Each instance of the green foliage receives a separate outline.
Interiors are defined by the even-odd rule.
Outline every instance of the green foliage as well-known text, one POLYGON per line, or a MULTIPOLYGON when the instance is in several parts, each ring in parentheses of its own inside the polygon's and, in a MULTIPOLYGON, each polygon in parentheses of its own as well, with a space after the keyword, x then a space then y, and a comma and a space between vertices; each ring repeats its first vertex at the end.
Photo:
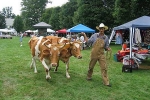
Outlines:
MULTIPOLYGON (((50 72, 52 78, 48 82, 45 78, 45 71, 41 63, 37 61, 37 69, 38 73, 36 75, 33 70, 34 69, 30 69, 31 57, 31 53, 29 47, 28 42, 30 38, 25 36, 23 39, 23 45, 24 46, 20 47, 19 37, 13 37, 13 39, 0 39, 1 44, 0 47, 1 49, 0 58, 0 99, 3 100, 149 100, 150 96, 149 94, 150 92, 149 76, 150 70, 143 70, 141 69, 137 70, 133 70, 133 73, 122 73, 121 71, 122 63, 113 61, 113 55, 110 60, 107 61, 108 67, 108 73, 112 87, 107 87, 103 85, 99 64, 97 63, 94 69, 93 75, 91 81, 86 81, 86 77, 88 69, 89 60, 91 49, 81 51, 82 52, 83 59, 77 59, 73 57, 70 58, 70 66, 69 71, 71 78, 66 80, 65 73, 66 68, 64 63, 60 61, 60 64, 58 68, 58 72, 54 72, 54 67, 50 72)), ((111 44, 112 51, 112 55, 116 53, 117 51, 121 49, 120 45, 111 44)))
POLYGON ((0 12, 0 28, 2 29, 6 27, 6 23, 5 18, 0 12))
POLYGON ((131 0, 116 0, 115 5, 115 9, 114 13, 115 23, 119 25, 120 24, 130 21, 131 7, 133 5, 129 5, 131 4, 131 0))
POLYGON ((22 31, 23 29, 23 18, 22 20, 21 16, 17 15, 15 18, 13 25, 15 29, 18 33, 22 31))
POLYGON ((22 6, 22 10, 21 8, 22 14, 22 16, 24 20, 25 28, 28 29, 32 29, 33 27, 32 26, 40 22, 40 19, 45 9, 46 3, 47 5, 48 0, 22 0, 21 4, 22 6))
POLYGON ((13 13, 12 12, 13 8, 11 7, 6 7, 2 9, 2 15, 6 17, 4 18, 15 18, 15 14, 13 13))
POLYGON ((49 20, 50 20, 53 8, 49 8, 45 9, 45 12, 43 13, 41 18, 40 21, 48 23, 51 25, 49 22, 49 20))
MULTIPOLYGON (((94 2, 96 1, 88 0, 78 0, 78 10, 76 11, 73 19, 75 23, 82 23, 94 29, 95 29, 95 27, 101 23, 108 24, 106 25, 112 26, 113 22, 112 12, 113 6, 111 5, 107 6, 109 7, 104 6, 104 4, 101 0, 94 2)), ((113 1, 109 0, 107 2, 107 4, 111 4, 109 3, 113 1)))
POLYGON ((149 7, 150 5, 150 1, 148 0, 140 1, 142 0, 115 0, 115 8, 113 14, 114 20, 115 18, 114 23, 118 25, 121 24, 122 24, 134 19, 145 15, 150 16, 150 11, 149 13, 150 9, 149 7))
POLYGON ((60 27, 63 28, 67 28, 67 29, 75 25, 73 22, 73 19, 74 13, 77 9, 77 0, 71 0, 71 1, 66 3, 65 5, 61 6, 60 17, 59 15, 60 23, 60 27))
POLYGON ((133 19, 146 15, 146 16, 150 16, 150 10, 149 5, 150 7, 150 1, 148 0, 140 1, 142 0, 131 0, 132 2, 131 1, 132 4, 131 9, 132 13, 131 14, 131 18, 133 19))
POLYGON ((54 30, 62 29, 63 28, 67 28, 67 29, 75 25, 80 24, 78 23, 84 24, 89 27, 96 30, 95 27, 101 23, 103 23, 108 26, 110 31, 114 27, 127 22, 136 18, 146 15, 150 16, 150 10, 149 5, 150 7, 150 1, 148 0, 143 0, 145 1, 139 0, 97 0, 99 1, 91 0, 67 0, 70 1, 60 7, 56 7, 44 9, 47 2, 47 0, 22 0, 22 15, 25 27, 23 28, 27 29, 31 29, 33 25, 39 22, 39 21, 43 21, 50 24, 54 30))
POLYGON ((51 18, 49 19, 49 23, 51 23, 53 29, 56 30, 60 29, 59 25, 60 23, 59 15, 60 11, 60 7, 54 7, 56 8, 52 10, 51 18))

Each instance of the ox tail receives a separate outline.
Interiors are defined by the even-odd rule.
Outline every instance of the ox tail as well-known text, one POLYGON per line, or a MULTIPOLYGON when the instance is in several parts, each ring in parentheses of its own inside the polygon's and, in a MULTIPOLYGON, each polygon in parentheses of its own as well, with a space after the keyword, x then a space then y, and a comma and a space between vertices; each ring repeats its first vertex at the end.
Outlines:
POLYGON ((30 48, 31 50, 31 41, 32 37, 28 42, 30 48))

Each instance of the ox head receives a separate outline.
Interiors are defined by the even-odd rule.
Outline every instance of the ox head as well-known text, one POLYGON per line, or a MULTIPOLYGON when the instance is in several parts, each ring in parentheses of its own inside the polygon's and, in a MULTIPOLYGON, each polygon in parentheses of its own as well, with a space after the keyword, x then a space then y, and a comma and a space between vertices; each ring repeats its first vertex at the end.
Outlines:
POLYGON ((47 39, 51 40, 52 44, 59 44, 59 42, 61 38, 62 37, 54 36, 46 36, 47 39))
POLYGON ((79 59, 83 58, 82 57, 81 52, 81 42, 75 41, 74 42, 70 42, 71 44, 71 54, 75 57, 79 59))
MULTIPOLYGON (((45 48, 42 52, 44 56, 45 55, 49 61, 51 66, 56 67, 59 60, 60 53, 60 49, 63 47, 64 47, 65 44, 49 44, 46 42, 42 44, 46 46, 46 50, 45 48)), ((48 40, 47 39, 47 41, 48 41, 48 40)))

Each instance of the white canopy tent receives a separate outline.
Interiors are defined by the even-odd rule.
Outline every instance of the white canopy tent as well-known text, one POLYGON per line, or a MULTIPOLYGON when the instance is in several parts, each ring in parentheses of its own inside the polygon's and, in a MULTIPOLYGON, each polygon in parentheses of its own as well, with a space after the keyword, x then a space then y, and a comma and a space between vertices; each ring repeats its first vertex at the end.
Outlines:
POLYGON ((13 29, 8 30, 10 29, 0 29, 0 32, 6 32, 4 33, 11 32, 17 32, 15 31, 17 30, 13 29))
POLYGON ((49 28, 47 28, 47 32, 54 33, 55 31, 49 28))
MULTIPOLYGON (((38 29, 36 30, 28 30, 24 32, 31 32, 38 33, 38 29)), ((47 32, 54 33, 55 31, 49 28, 47 28, 47 32)))
POLYGON ((25 32, 29 33, 34 31, 31 30, 28 30, 26 31, 25 32))
POLYGON ((38 30, 33 30, 34 33, 38 33, 38 30))

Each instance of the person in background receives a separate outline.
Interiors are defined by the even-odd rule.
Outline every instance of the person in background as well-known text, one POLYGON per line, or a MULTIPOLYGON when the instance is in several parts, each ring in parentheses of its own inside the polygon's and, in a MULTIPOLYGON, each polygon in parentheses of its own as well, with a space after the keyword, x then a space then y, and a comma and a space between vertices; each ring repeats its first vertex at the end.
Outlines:
POLYGON ((102 22, 100 25, 96 27, 99 31, 99 32, 94 34, 88 39, 85 33, 82 33, 86 42, 89 43, 93 44, 92 45, 92 49, 90 57, 89 67, 87 76, 87 80, 91 80, 92 78, 93 70, 96 63, 98 60, 101 69, 101 73, 103 81, 103 84, 106 86, 111 87, 110 82, 109 84, 109 79, 107 73, 107 68, 106 59, 105 55, 104 50, 107 51, 107 50, 109 51, 112 49, 109 46, 109 41, 108 37, 104 34, 104 31, 108 29, 107 25, 106 27, 102 22))
POLYGON ((85 40, 83 34, 82 36, 83 32, 81 32, 80 41, 82 42, 81 49, 84 50, 85 44, 85 40))
POLYGON ((22 46, 23 34, 21 31, 20 36, 20 46, 22 46))
POLYGON ((115 37, 116 39, 116 43, 114 44, 121 44, 122 46, 122 35, 118 30, 115 37))
POLYGON ((0 32, 0 35, 2 35, 2 32, 0 32))

